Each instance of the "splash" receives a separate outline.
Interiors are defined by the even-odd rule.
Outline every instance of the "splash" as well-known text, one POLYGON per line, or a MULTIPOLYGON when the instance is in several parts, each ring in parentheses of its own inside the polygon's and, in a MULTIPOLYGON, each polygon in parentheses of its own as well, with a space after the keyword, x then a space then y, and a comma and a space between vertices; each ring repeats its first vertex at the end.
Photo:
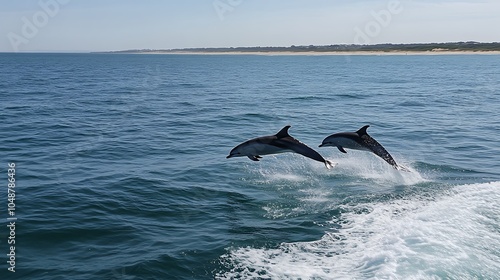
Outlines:
POLYGON ((264 159, 256 166, 254 163, 245 165, 249 172, 254 174, 256 180, 260 182, 274 183, 279 182, 297 182, 314 181, 323 178, 323 179, 334 176, 346 176, 373 181, 378 184, 387 186, 404 185, 413 185, 430 181, 408 162, 403 163, 407 171, 404 171, 395 169, 381 160, 364 152, 358 152, 354 151, 351 155, 344 155, 332 161, 334 166, 331 170, 325 169, 323 165, 297 155, 289 154, 291 155, 268 156, 264 159))
POLYGON ((315 162, 294 154, 287 154, 289 155, 268 156, 260 162, 246 165, 248 171, 253 175, 253 180, 260 183, 277 184, 298 184, 316 181, 323 174, 327 171, 322 163, 315 162))
POLYGON ((403 162, 403 165, 408 171, 398 170, 383 161, 369 153, 350 150, 348 155, 337 155, 338 159, 336 160, 339 162, 335 170, 337 173, 352 177, 356 177, 372 181, 376 184, 383 186, 406 185, 413 185, 430 181, 425 176, 412 166, 412 162, 403 162))

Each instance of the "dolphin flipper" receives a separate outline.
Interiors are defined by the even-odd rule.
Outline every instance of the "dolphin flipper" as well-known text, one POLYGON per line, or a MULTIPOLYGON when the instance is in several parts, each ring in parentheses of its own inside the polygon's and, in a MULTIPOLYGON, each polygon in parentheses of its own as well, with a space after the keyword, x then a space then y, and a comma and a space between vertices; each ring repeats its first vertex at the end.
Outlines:
POLYGON ((254 161, 259 161, 260 157, 261 159, 262 157, 258 155, 254 156, 248 156, 248 158, 254 161))
POLYGON ((337 148, 338 148, 340 152, 344 153, 348 153, 347 152, 342 146, 337 146, 337 148))

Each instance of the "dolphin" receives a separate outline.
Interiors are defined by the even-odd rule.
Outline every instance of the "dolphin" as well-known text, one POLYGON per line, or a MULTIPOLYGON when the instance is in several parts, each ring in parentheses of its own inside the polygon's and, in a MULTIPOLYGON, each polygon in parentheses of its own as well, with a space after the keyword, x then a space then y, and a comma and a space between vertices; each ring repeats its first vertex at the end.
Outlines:
POLYGON ((377 141, 367 134, 367 129, 370 125, 366 125, 355 132, 346 132, 336 133, 329 136, 324 139, 322 143, 319 147, 330 146, 335 146, 343 153, 347 153, 344 148, 374 152, 373 153, 380 157, 388 163, 395 168, 399 170, 407 170, 405 167, 399 166, 393 158, 382 145, 377 142, 377 141))
POLYGON ((300 154, 304 156, 323 163, 329 169, 333 167, 333 163, 325 159, 317 152, 303 143, 289 135, 287 130, 292 126, 287 125, 274 135, 255 138, 244 142, 238 145, 230 151, 230 154, 225 158, 240 157, 245 156, 254 161, 260 161, 261 155, 278 154, 276 153, 292 152, 300 154))

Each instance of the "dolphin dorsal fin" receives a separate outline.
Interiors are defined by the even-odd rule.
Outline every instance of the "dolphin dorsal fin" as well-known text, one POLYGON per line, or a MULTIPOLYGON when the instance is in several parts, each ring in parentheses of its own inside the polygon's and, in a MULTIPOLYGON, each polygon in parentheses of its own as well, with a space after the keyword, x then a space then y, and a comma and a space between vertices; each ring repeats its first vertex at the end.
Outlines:
POLYGON ((369 126, 370 125, 366 125, 364 126, 357 131, 355 132, 360 136, 367 135, 367 131, 366 131, 369 126))
POLYGON ((289 133, 288 135, 288 129, 292 126, 288 125, 286 126, 279 131, 275 136, 279 139, 281 138, 290 137, 289 133))

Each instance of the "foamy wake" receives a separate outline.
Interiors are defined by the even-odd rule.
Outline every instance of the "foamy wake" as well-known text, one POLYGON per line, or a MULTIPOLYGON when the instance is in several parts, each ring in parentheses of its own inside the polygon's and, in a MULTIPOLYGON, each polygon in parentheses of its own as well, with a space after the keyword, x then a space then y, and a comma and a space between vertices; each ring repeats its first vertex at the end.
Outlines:
POLYGON ((500 182, 456 186, 448 192, 440 195, 432 200, 419 198, 402 199, 389 202, 377 202, 345 207, 346 212, 338 219, 330 222, 343 225, 340 229, 328 231, 320 240, 309 242, 283 243, 277 248, 253 248, 249 247, 232 249, 220 259, 228 269, 215 275, 219 279, 388 279, 496 279, 500 270, 500 251, 498 244, 500 237, 500 203, 500 182))

